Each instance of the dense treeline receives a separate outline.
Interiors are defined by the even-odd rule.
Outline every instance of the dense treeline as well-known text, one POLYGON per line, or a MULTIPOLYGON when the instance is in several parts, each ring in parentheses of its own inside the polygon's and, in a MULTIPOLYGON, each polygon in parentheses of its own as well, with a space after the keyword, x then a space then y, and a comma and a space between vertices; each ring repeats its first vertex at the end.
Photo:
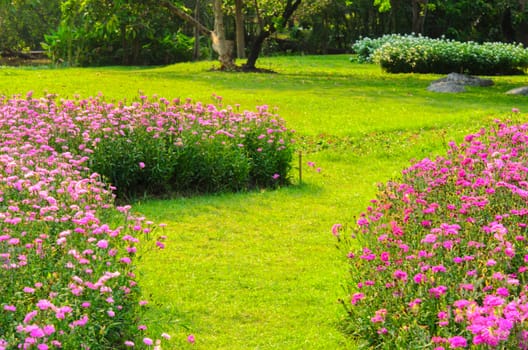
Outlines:
MULTIPOLYGON (((442 36, 461 41, 495 41, 528 43, 528 2, 523 0, 297 0, 223 0, 222 4, 226 39, 236 41, 237 57, 251 56, 256 51, 268 54, 280 52, 329 53, 350 51, 352 43, 362 36, 378 36, 388 33, 420 33, 433 38, 442 36), (285 16, 289 9, 293 13, 285 16)), ((54 61, 72 65, 147 64, 164 64, 200 58, 209 58, 214 55, 212 43, 208 35, 204 34, 203 28, 214 28, 215 15, 211 0, 112 0, 0 0, 0 54, 4 56, 31 50, 46 50, 54 61), (197 20, 202 26, 202 30, 184 17, 181 13, 197 20)))

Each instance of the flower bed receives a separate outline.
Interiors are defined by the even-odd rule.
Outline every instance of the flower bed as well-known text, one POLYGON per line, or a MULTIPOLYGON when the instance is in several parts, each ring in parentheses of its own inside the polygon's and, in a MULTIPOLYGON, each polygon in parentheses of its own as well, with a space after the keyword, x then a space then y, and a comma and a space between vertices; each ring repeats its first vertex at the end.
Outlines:
POLYGON ((389 182, 381 188, 378 197, 359 219, 349 235, 341 225, 334 225, 333 232, 340 241, 339 245, 346 253, 351 272, 348 287, 349 297, 342 302, 348 313, 344 326, 363 346, 381 348, 462 348, 473 345, 507 349, 528 348, 528 331, 525 326, 528 314, 527 280, 528 260, 527 236, 528 212, 528 124, 512 125, 498 122, 492 128, 467 136, 462 144, 451 143, 447 157, 439 157, 435 160, 425 159, 414 164, 404 171, 401 182, 389 182))
POLYGON ((0 275, 0 349, 21 348, 109 349, 148 346, 171 337, 166 334, 149 334, 147 326, 141 323, 141 307, 147 303, 139 299, 140 293, 135 278, 135 260, 142 250, 164 248, 164 236, 155 235, 156 224, 130 214, 130 206, 115 207, 115 196, 130 197, 146 194, 210 192, 287 184, 292 153, 292 132, 264 105, 255 112, 238 113, 232 107, 220 108, 221 98, 216 97, 217 106, 155 98, 150 101, 145 97, 127 106, 125 102, 107 103, 100 97, 81 100, 59 100, 52 95, 39 99, 32 98, 31 93, 25 97, 0 98, 0 275), (149 238, 156 238, 155 244, 148 244, 149 238))
POLYGON ((293 150, 292 131, 286 128, 283 121, 269 111, 267 106, 258 106, 256 112, 236 112, 237 107, 221 107, 221 98, 214 96, 218 105, 207 105, 176 99, 172 101, 162 98, 149 100, 142 95, 141 101, 125 105, 122 101, 116 104, 104 102, 101 98, 73 101, 59 101, 49 100, 36 106, 34 101, 29 101, 29 108, 37 112, 45 122, 55 125, 50 143, 55 149, 88 156, 90 160, 90 169, 102 175, 104 180, 114 186, 118 197, 134 197, 146 194, 153 195, 206 193, 243 190, 256 187, 274 187, 287 184, 293 150))

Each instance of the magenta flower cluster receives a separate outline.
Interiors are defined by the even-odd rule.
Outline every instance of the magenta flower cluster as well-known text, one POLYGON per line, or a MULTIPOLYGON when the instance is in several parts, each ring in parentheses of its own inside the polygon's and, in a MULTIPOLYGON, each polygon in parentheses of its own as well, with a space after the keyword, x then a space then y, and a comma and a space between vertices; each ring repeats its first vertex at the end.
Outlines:
MULTIPOLYGON (((141 250, 148 248, 147 238, 157 238, 157 245, 151 244, 150 248, 162 247, 165 238, 156 234, 158 225, 131 214, 130 206, 115 206, 113 195, 102 182, 99 175, 91 171, 90 148, 93 142, 89 129, 80 130, 75 122, 90 124, 93 131, 102 126, 88 114, 77 112, 75 121, 65 108, 60 109, 48 99, 34 99, 29 94, 26 98, 0 99, 0 349, 47 349, 56 348, 73 349, 120 348, 147 337, 145 331, 137 328, 141 307, 146 302, 140 301, 134 262, 141 250), (69 141, 58 139, 67 133, 83 138, 86 142, 83 154, 71 152, 69 141), (57 149, 56 144, 63 144, 61 151, 57 149)), ((123 130, 121 125, 114 125, 118 133, 123 130)), ((64 101, 64 107, 73 103, 64 101)))
POLYGON ((170 193, 194 193, 244 190, 253 187, 273 187, 288 183, 288 173, 291 166, 293 142, 293 131, 286 128, 283 121, 266 106, 259 106, 256 111, 239 112, 236 107, 221 105, 221 97, 215 96, 215 104, 194 103, 190 100, 141 97, 137 100, 128 104, 124 101, 111 103, 105 102, 102 96, 88 99, 62 100, 53 97, 41 100, 5 100, 1 103, 8 108, 26 108, 23 118, 30 114, 52 127, 49 143, 55 150, 89 157, 91 170, 101 175, 106 183, 110 183, 118 197, 127 198, 146 194, 163 195, 170 193))
POLYGON ((340 241, 340 247, 345 249, 350 269, 349 298, 342 302, 348 313, 346 329, 367 346, 386 348, 410 348, 446 349, 473 347, 511 349, 528 349, 528 287, 527 282, 528 260, 528 124, 517 125, 497 121, 490 129, 467 135, 461 144, 450 143, 448 155, 434 160, 423 159, 403 171, 401 181, 389 182, 380 188, 379 195, 359 218, 350 235, 344 226, 334 225, 332 231, 340 241))

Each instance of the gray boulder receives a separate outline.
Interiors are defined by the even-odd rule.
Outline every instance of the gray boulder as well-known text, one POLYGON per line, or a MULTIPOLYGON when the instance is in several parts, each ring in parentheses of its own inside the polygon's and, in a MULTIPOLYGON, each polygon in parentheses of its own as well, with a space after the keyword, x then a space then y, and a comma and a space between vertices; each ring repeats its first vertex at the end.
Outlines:
POLYGON ((459 84, 451 82, 441 81, 439 82, 435 82, 429 85, 430 86, 426 89, 431 92, 450 93, 456 93, 465 92, 466 90, 464 86, 464 85, 459 84))
POLYGON ((484 79, 477 77, 463 74, 455 73, 450 73, 445 77, 432 82, 428 88, 429 91, 438 92, 443 92, 454 93, 465 92, 465 86, 475 86, 484 87, 491 86, 495 83, 490 79, 484 79))
POLYGON ((524 96, 528 95, 528 86, 523 86, 525 87, 521 87, 510 90, 506 92, 506 94, 517 95, 524 95, 524 96))

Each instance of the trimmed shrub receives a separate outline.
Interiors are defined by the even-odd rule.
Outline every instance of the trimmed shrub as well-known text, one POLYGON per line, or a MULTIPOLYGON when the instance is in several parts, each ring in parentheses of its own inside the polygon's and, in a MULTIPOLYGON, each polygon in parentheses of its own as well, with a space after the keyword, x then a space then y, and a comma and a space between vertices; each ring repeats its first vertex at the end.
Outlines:
POLYGON ((521 44, 493 43, 458 42, 446 39, 433 39, 426 37, 411 35, 389 35, 374 40, 366 38, 359 41, 354 44, 361 56, 361 60, 380 64, 383 69, 390 73, 432 73, 445 74, 453 72, 480 75, 515 74, 522 74, 528 67, 528 51, 521 44))
POLYGON ((350 233, 337 223, 332 230, 339 240, 350 267, 350 279, 347 285, 348 295, 342 302, 348 314, 343 327, 365 347, 389 349, 414 348, 456 348, 471 344, 484 347, 510 349, 528 347, 528 333, 525 326, 528 315, 527 275, 528 267, 527 225, 528 205, 528 124, 511 125, 498 122, 492 128, 467 136, 462 144, 451 143, 447 157, 439 157, 435 160, 424 159, 404 170, 401 181, 388 183, 381 188, 378 196, 360 217, 350 233))
POLYGON ((118 197, 123 198, 152 195, 207 193, 244 190, 256 187, 273 187, 289 184, 288 174, 293 152, 293 132, 285 127, 283 120, 269 112, 267 106, 258 107, 256 112, 236 112, 230 105, 222 109, 221 98, 216 97, 218 104, 203 105, 200 101, 194 104, 189 100, 183 102, 177 99, 172 101, 163 98, 148 100, 144 95, 140 101, 127 105, 123 102, 107 103, 100 98, 74 101, 63 100, 56 102, 52 99, 42 102, 31 102, 30 108, 41 115, 45 121, 53 124, 55 138, 50 141, 56 149, 89 157, 89 168, 102 176, 105 181, 113 186, 118 197))
POLYGON ((373 63, 373 56, 374 52, 386 43, 393 40, 397 40, 401 36, 398 34, 387 34, 377 38, 373 38, 365 37, 360 39, 355 42, 352 46, 353 51, 357 54, 357 61, 360 63, 373 63))

